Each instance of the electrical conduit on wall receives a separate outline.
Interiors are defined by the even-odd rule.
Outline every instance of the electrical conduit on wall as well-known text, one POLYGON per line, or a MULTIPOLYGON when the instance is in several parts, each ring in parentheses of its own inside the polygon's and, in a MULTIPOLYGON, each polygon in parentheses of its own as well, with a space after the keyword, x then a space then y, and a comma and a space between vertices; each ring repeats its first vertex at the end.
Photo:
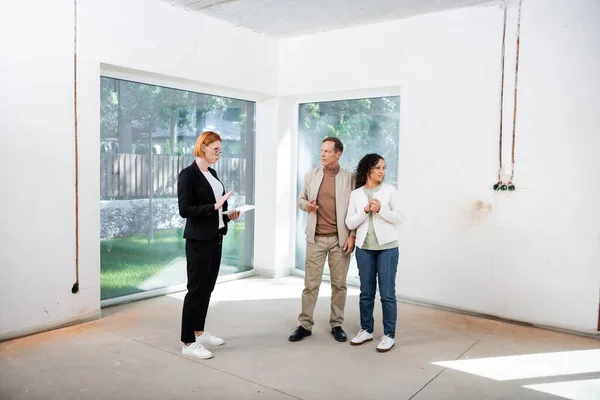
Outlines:
POLYGON ((514 182, 515 166, 516 121, 517 113, 518 83, 519 53, 520 47, 520 30, 521 20, 522 0, 518 1, 516 33, 515 66, 513 106, 512 125, 511 165, 511 172, 506 183, 502 176, 503 164, 503 135, 505 98, 504 94, 506 81, 505 76, 506 62, 506 35, 508 23, 508 10, 509 2, 505 0, 502 5, 504 13, 503 24, 501 52, 501 81, 500 104, 499 141, 499 147, 498 151, 499 157, 499 163, 497 177, 497 181, 493 186, 493 190, 510 191, 515 190, 514 182))
POLYGON ((74 139, 75 161, 75 282, 72 287, 71 292, 76 295, 79 291, 79 189, 78 180, 79 176, 78 163, 78 123, 77 100, 77 0, 74 0, 74 81, 74 139))

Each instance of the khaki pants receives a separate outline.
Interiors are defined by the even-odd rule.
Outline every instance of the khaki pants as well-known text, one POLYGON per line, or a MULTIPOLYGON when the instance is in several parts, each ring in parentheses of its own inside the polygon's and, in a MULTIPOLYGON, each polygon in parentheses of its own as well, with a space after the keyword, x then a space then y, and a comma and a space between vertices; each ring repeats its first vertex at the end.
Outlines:
POLYGON ((333 328, 342 325, 344 318, 344 313, 347 291, 347 287, 346 280, 350 262, 350 255, 345 255, 339 244, 337 236, 315 236, 315 243, 307 243, 306 253, 305 276, 305 287, 302 294, 302 311, 298 318, 300 323, 306 330, 312 330, 312 326, 314 325, 313 314, 317 300, 325 263, 326 257, 328 258, 332 291, 331 304, 330 326, 333 328))

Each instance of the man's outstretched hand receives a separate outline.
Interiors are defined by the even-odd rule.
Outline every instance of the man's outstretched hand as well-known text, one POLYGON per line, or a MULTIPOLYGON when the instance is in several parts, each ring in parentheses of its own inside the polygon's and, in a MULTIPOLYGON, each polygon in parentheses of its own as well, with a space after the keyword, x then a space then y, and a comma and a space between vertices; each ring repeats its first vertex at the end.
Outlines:
POLYGON ((351 235, 352 236, 349 236, 344 245, 343 250, 345 255, 347 255, 351 254, 354 249, 355 245, 355 237, 351 235))

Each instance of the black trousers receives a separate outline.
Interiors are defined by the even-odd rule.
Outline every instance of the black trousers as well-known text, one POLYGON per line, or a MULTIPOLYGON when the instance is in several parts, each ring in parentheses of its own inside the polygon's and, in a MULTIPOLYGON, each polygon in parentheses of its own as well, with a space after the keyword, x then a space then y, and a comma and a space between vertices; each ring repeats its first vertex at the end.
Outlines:
POLYGON ((188 279, 187 286, 188 291, 184 299, 182 317, 181 340, 184 343, 191 343, 195 342, 195 335, 194 331, 203 331, 209 305, 211 294, 214 288, 219 273, 222 251, 222 237, 220 234, 218 239, 210 242, 186 239, 187 276, 188 279))

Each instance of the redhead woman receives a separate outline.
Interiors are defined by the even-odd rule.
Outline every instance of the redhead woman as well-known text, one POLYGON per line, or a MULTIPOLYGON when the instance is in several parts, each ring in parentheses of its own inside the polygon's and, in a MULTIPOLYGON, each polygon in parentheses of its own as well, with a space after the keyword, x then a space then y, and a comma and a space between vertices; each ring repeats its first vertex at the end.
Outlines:
POLYGON ((205 131, 198 137, 194 149, 195 161, 180 172, 178 179, 178 198, 179 212, 182 218, 186 218, 184 233, 187 264, 187 292, 183 304, 181 336, 183 354, 203 359, 213 358, 213 353, 203 346, 207 345, 218 346, 225 344, 224 340, 205 331, 205 322, 212 292, 215 286, 220 267, 223 237, 227 232, 227 222, 239 219, 239 212, 233 212, 227 215, 227 201, 232 192, 226 193, 223 185, 218 178, 216 171, 208 166, 217 162, 222 152, 222 140, 216 132, 205 131))

